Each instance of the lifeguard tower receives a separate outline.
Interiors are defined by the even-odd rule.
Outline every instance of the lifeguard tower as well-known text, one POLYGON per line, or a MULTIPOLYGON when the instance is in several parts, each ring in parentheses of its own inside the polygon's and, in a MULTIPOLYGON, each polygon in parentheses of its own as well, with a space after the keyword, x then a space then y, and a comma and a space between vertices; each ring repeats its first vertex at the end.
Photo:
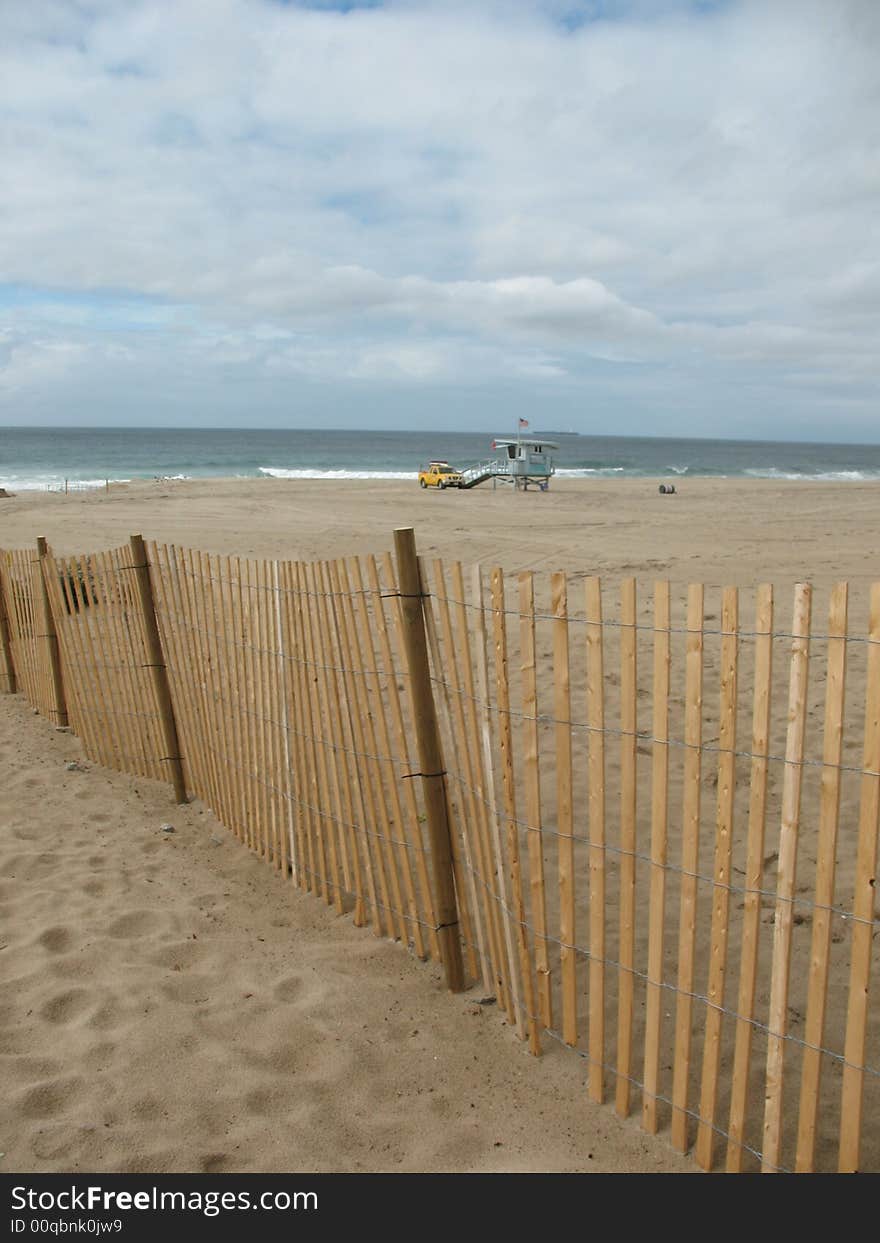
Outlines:
POLYGON ((516 489, 526 490, 533 485, 546 492, 556 468, 551 454, 559 448, 558 444, 545 440, 517 438, 509 440, 494 440, 491 447, 500 453, 498 458, 476 464, 463 470, 461 474, 460 488, 471 488, 491 478, 494 486, 499 482, 512 484, 516 489))

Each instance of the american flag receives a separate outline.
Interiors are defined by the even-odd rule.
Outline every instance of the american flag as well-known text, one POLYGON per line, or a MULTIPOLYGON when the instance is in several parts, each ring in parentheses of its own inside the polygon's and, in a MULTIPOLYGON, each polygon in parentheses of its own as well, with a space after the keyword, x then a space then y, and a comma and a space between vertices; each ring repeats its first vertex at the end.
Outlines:
POLYGON ((518 424, 520 428, 527 428, 529 425, 528 420, 524 418, 519 418, 518 424))

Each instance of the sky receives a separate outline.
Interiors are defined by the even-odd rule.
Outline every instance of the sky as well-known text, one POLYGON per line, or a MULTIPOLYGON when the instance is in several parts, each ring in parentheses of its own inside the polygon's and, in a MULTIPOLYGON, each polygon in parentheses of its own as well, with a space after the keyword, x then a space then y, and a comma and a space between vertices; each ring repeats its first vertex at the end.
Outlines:
POLYGON ((271 0, 6 0, 0 20, 0 424, 483 429, 527 417, 549 427, 599 434, 712 436, 879 442, 880 434, 880 3, 870 0, 403 0, 332 4, 271 0))

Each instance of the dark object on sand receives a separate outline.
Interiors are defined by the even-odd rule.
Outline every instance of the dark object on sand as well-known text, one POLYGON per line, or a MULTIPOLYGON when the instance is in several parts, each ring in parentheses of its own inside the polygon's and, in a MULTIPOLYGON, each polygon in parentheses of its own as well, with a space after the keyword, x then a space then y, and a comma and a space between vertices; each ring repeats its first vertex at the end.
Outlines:
POLYGON ((0 499, 12 499, 12 495, 4 488, 0 487, 0 499))
POLYGON ((667 485, 662 483, 659 487, 660 494, 670 495, 675 493, 675 486, 672 484, 667 485))

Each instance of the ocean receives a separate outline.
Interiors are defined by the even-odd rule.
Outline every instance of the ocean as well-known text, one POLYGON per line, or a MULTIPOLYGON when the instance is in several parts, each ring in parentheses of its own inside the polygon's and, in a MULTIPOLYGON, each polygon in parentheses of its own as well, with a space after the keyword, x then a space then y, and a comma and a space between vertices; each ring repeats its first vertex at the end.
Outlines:
MULTIPOLYGON (((74 488, 103 486, 105 481, 130 481, 155 478, 272 477, 296 479, 414 479, 420 465, 432 458, 444 458, 458 468, 495 456, 491 447, 494 436, 511 438, 516 433, 502 428, 494 432, 406 432, 394 431, 113 428, 29 429, 0 427, 0 485, 10 491, 63 488, 66 479, 74 488)), ((880 480, 880 446, 687 439, 596 437, 537 428, 522 434, 532 437, 544 435, 560 444, 554 456, 559 477, 741 477, 802 480, 851 481, 880 480)))

